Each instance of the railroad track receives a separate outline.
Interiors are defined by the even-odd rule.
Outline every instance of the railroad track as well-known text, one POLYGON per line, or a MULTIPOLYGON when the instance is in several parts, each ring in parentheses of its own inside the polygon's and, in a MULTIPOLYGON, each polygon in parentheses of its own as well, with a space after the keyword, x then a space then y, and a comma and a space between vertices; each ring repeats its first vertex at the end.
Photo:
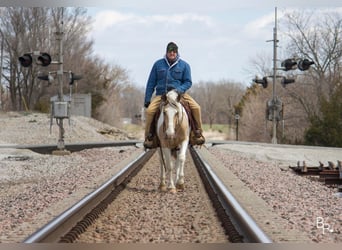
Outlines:
MULTIPOLYGON (((100 216, 115 199, 123 189, 124 191, 131 181, 151 158, 155 154, 155 150, 150 150, 141 154, 137 159, 130 163, 118 173, 96 190, 85 197, 80 201, 40 229, 24 240, 25 243, 52 242, 75 242, 79 236, 87 230, 100 216)), ((233 242, 258 242, 265 243, 272 242, 269 237, 265 234, 234 198, 225 186, 215 174, 212 170, 210 166, 196 149, 190 147, 191 158, 197 169, 216 211, 217 216, 220 220, 228 241, 233 242)), ((84 148, 85 146, 78 145, 78 149, 84 148)), ((137 142, 131 142, 133 145, 137 142)), ((87 148, 91 147, 88 144, 87 148)), ((39 149, 44 151, 43 148, 39 149)))
POLYGON ((324 166, 323 163, 320 163, 320 166, 312 167, 306 166, 305 161, 301 167, 299 163, 298 162, 297 166, 290 166, 289 168, 293 170, 296 174, 304 176, 315 176, 319 177, 318 180, 326 185, 331 186, 333 186, 340 185, 337 187, 339 191, 340 190, 342 189, 342 172, 341 163, 342 162, 338 161, 337 167, 331 162, 329 162, 329 166, 324 166))
MULTIPOLYGON (((120 141, 106 142, 98 143, 100 142, 88 143, 66 143, 65 145, 65 149, 71 152, 80 151, 86 149, 96 148, 107 147, 116 147, 131 146, 135 146, 139 144, 142 144, 142 142, 138 140, 127 140, 125 141, 120 141)), ((27 149, 28 149, 37 153, 44 154, 50 154, 55 150, 57 150, 57 146, 55 144, 51 145, 46 145, 42 144, 44 145, 12 145, 14 146, 9 145, 5 145, 5 148, 27 149)))

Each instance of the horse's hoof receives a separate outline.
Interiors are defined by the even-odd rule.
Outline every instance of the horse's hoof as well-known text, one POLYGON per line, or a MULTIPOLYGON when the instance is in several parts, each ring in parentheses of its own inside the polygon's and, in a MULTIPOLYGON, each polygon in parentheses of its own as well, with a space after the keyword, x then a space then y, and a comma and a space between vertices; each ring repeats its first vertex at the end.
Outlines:
POLYGON ((176 188, 179 190, 184 190, 184 183, 182 184, 176 184, 176 188))
POLYGON ((177 192, 176 188, 171 188, 170 187, 169 192, 173 194, 177 193, 177 192))
POLYGON ((160 185, 159 188, 160 191, 165 192, 167 191, 166 186, 167 185, 160 185))

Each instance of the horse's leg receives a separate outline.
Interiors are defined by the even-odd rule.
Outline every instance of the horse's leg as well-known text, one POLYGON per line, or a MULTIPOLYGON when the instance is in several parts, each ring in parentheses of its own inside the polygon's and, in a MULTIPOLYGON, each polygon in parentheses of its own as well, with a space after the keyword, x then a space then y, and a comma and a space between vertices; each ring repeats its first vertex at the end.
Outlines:
POLYGON ((165 174, 166 167, 164 163, 164 161, 165 157, 161 155, 163 154, 161 147, 160 149, 159 147, 158 154, 159 152, 160 166, 160 181, 159 190, 164 191, 162 192, 166 191, 165 174))
POLYGON ((186 154, 188 145, 188 141, 183 141, 181 145, 180 149, 178 153, 177 161, 176 165, 177 165, 176 185, 177 189, 184 190, 184 167, 186 158, 186 154))
POLYGON ((171 151, 170 149, 166 148, 164 149, 163 150, 164 154, 165 158, 164 158, 166 166, 167 174, 165 174, 169 177, 169 181, 168 186, 169 192, 174 193, 176 192, 176 190, 173 179, 173 169, 174 165, 172 160, 171 151))

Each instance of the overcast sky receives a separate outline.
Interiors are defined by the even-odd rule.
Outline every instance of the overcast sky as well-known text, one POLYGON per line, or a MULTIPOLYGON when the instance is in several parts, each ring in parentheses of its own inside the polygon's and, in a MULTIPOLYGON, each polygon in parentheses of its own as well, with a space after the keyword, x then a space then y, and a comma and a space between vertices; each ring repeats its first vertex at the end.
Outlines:
MULTIPOLYGON (((192 71, 193 82, 204 81, 216 81, 224 79, 240 82, 246 85, 250 84, 252 76, 245 69, 251 69, 249 62, 251 58, 255 58, 261 54, 269 54, 271 59, 273 54, 273 43, 265 40, 272 40, 275 20, 275 7, 277 6, 279 19, 285 11, 295 8, 302 9, 323 9, 342 6, 341 1, 291 1, 267 1, 245 0, 236 1, 220 0, 170 0, 166 1, 154 0, 114 0, 112 4, 100 5, 88 8, 94 19, 94 26, 91 36, 95 41, 95 53, 104 58, 109 62, 117 63, 128 70, 133 82, 139 86, 145 86, 150 70, 154 61, 164 56, 167 43, 173 41, 178 44, 180 56, 190 64, 192 71)), ((282 35, 282 30, 278 30, 280 42, 279 54, 281 57, 282 35)))
MULTIPOLYGON (((137 86, 145 86, 152 64, 158 59, 164 56, 167 43, 173 41, 178 44, 181 57, 191 65, 193 82, 204 81, 217 81, 223 79, 235 81, 247 85, 251 83, 252 76, 245 69, 251 69, 250 60, 261 54, 268 54, 272 59, 273 43, 265 40, 273 40, 274 17, 275 7, 277 7, 279 20, 286 10, 297 9, 310 9, 321 10, 329 8, 336 9, 342 5, 341 0, 281 0, 150 0, 104 0, 46 1, 32 0, 28 1, 18 0, 0 0, 0 2, 8 2, 12 4, 34 4, 39 3, 45 6, 67 3, 63 6, 82 6, 88 8, 88 13, 94 18, 93 29, 90 36, 95 42, 94 53, 105 59, 109 63, 116 63, 128 70, 131 79, 137 86)), ((283 31, 278 29, 279 41, 279 58, 283 56, 282 51, 283 31)), ((270 61, 270 69, 272 66, 272 61, 270 61)))

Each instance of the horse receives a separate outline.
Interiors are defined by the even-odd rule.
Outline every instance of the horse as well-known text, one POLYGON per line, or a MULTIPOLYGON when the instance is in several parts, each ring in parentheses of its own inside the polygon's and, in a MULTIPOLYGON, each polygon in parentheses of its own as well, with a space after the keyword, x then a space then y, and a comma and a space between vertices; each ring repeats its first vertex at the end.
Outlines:
POLYGON ((168 189, 170 193, 175 193, 179 190, 184 190, 184 167, 186 158, 186 154, 189 142, 190 130, 191 130, 187 113, 180 101, 181 95, 174 90, 171 90, 163 96, 160 108, 160 115, 157 121, 157 136, 159 141, 160 149, 159 153, 160 159, 160 183, 159 190, 166 191, 166 174, 169 178, 168 189), (176 167, 176 188, 173 179, 173 174, 174 164, 176 167))

